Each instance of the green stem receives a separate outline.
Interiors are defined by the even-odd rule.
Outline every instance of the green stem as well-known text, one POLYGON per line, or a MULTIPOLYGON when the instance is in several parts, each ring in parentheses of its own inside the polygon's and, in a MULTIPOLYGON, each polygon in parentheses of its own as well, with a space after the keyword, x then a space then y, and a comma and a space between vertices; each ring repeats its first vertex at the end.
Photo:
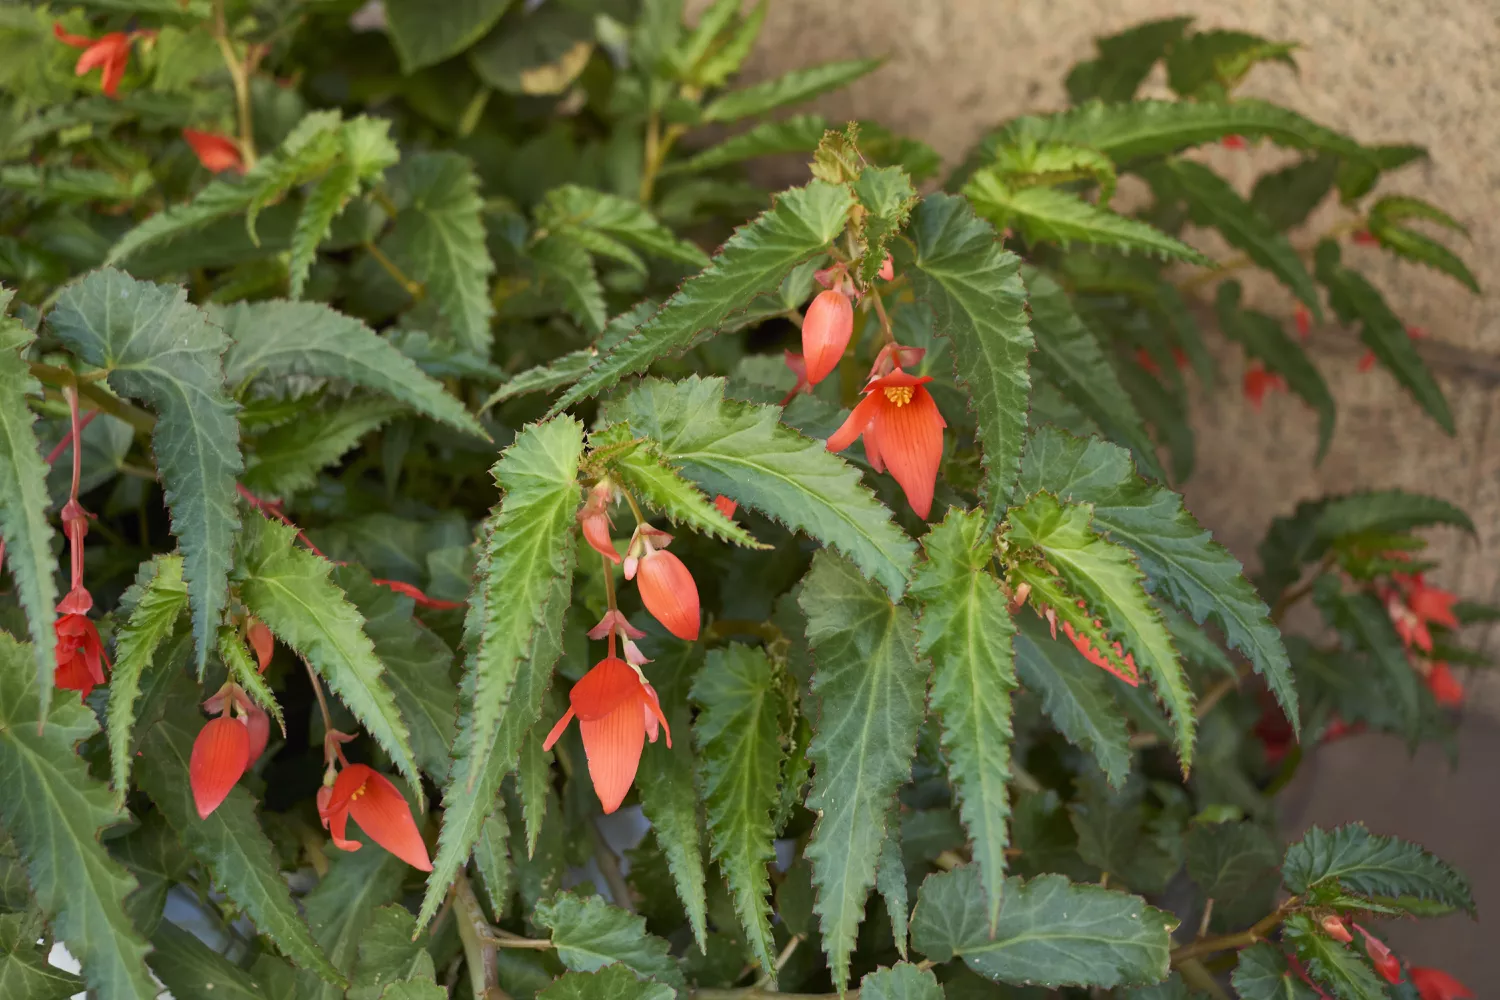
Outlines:
POLYGON ((1299 897, 1293 896, 1281 904, 1272 912, 1245 931, 1201 939, 1171 952, 1171 964, 1175 966, 1211 954, 1248 947, 1266 939, 1273 930, 1300 905, 1299 897))
POLYGON ((94 384, 96 379, 77 376, 69 369, 33 362, 29 367, 31 375, 47 385, 60 389, 74 385, 81 399, 87 400, 95 408, 129 424, 138 431, 149 434, 154 428, 157 418, 148 411, 136 407, 108 393, 94 384))
POLYGON ((456 928, 464 950, 473 994, 477 998, 490 997, 490 990, 498 987, 498 967, 496 950, 491 941, 490 927, 465 873, 461 869, 457 875, 450 894, 456 918, 456 928))

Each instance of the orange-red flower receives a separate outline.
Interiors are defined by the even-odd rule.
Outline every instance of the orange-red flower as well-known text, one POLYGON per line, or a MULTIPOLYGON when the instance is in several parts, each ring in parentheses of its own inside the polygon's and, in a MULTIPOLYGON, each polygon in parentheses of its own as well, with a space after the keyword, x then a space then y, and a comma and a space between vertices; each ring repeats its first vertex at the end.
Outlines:
POLYGON ((274 652, 274 638, 269 628, 261 621, 253 617, 246 620, 246 636, 257 658, 259 672, 263 674, 269 665, 274 652))
POLYGON ((55 623, 56 651, 55 685, 59 688, 79 691, 82 698, 86 698, 94 687, 105 684, 104 666, 108 663, 96 626, 83 612, 66 610, 69 603, 66 599, 58 608, 60 613, 55 623))
POLYGON ((853 327, 853 311, 850 299, 844 292, 836 289, 829 289, 819 293, 808 309, 802 325, 802 343, 808 382, 814 385, 820 382, 836 368, 849 342, 853 327))
POLYGON ((424 871, 432 871, 432 866, 427 849, 403 795, 389 780, 366 765, 352 763, 341 771, 325 795, 318 795, 319 814, 325 829, 329 830, 334 846, 342 850, 353 851, 361 848, 361 843, 346 838, 346 825, 350 816, 374 842, 414 867, 424 871))
POLYGON ((1383 594, 1388 613, 1404 644, 1430 653, 1432 647, 1432 638, 1428 625, 1435 624, 1449 628, 1457 628, 1459 623, 1452 609, 1457 600, 1456 595, 1443 589, 1427 585, 1422 573, 1410 574, 1396 573, 1391 576, 1399 589, 1392 589, 1383 594))
POLYGON ((625 570, 626 579, 636 578, 642 601, 648 611, 677 638, 693 642, 698 638, 701 622, 699 593, 690 571, 674 554, 652 546, 651 541, 645 541, 645 553, 634 564, 627 559, 625 570))
POLYGON ((1294 324, 1300 340, 1305 342, 1309 339, 1311 332, 1311 314, 1305 305, 1298 303, 1294 309, 1294 324))
POLYGON ((617 564, 622 561, 614 546, 611 536, 611 524, 607 508, 613 496, 613 485, 607 480, 603 480, 590 490, 587 500, 577 515, 584 538, 590 546, 606 558, 617 564))
POLYGON ((737 502, 721 494, 717 494, 713 502, 715 507, 725 518, 733 518, 737 510, 737 502))
POLYGON ((101 69, 101 84, 103 93, 112 98, 117 98, 119 85, 124 75, 131 51, 131 41, 144 32, 111 32, 97 39, 71 34, 65 31, 60 22, 54 22, 54 34, 57 39, 70 46, 84 50, 75 64, 75 75, 82 76, 97 67, 101 69))
POLYGON ((1365 229, 1360 229, 1352 232, 1352 242, 1358 245, 1374 245, 1378 243, 1377 238, 1369 231, 1365 229))
POLYGON ((655 692, 637 668, 610 655, 594 666, 570 691, 570 707, 549 733, 543 745, 544 750, 551 750, 574 716, 578 718, 592 782, 605 814, 613 813, 620 806, 632 785, 646 738, 655 742, 661 730, 665 730, 667 746, 671 748, 671 733, 655 692))
POLYGON ((1324 932, 1333 939, 1345 944, 1353 943, 1353 936, 1339 916, 1330 913, 1321 919, 1320 924, 1324 932))
POLYGON ((1426 683, 1436 702, 1442 707, 1453 708, 1460 706, 1463 702, 1465 694, 1462 684, 1455 676, 1447 663, 1439 661, 1431 663, 1425 678, 1426 683))
POLYGON ((182 133, 183 137, 195 153, 201 165, 212 173, 217 173, 232 170, 243 174, 245 167, 239 145, 231 138, 221 135, 188 128, 183 128, 182 133))
POLYGON ((1422 1000, 1468 1000, 1475 995, 1461 982, 1449 974, 1436 968, 1411 966, 1409 970, 1411 981, 1417 989, 1422 1000))
POLYGON ((434 598, 428 595, 419 588, 403 581, 378 578, 370 580, 373 584, 385 587, 410 598, 418 605, 441 610, 449 610, 461 608, 465 606, 463 602, 451 601, 434 598))
POLYGON ((239 719, 247 728, 249 735, 249 747, 247 767, 253 766, 264 752, 269 740, 270 721, 267 712, 258 706, 251 704, 246 710, 246 714, 239 719))
POLYGON ((876 276, 882 280, 888 281, 892 280, 894 276, 892 257, 887 253, 876 276))
POLYGON ((889 375, 872 380, 864 389, 865 397, 855 407, 844 423, 826 442, 827 449, 838 453, 863 436, 867 458, 877 472, 889 471, 902 488, 913 510, 925 520, 931 509, 936 477, 942 458, 942 432, 946 424, 933 398, 924 386, 932 377, 910 375, 897 368, 889 375))
POLYGON ((248 725, 226 713, 206 723, 195 740, 190 759, 190 784, 200 819, 207 818, 225 799, 248 767, 251 759, 251 736, 248 725))
POLYGON ((784 355, 785 364, 795 377, 795 382, 792 388, 783 398, 780 405, 785 406, 799 393, 812 393, 812 386, 808 383, 806 362, 804 356, 786 349, 784 355))
POLYGON ((1287 387, 1283 378, 1278 374, 1270 372, 1259 362, 1254 362, 1246 370, 1243 380, 1243 391, 1245 396, 1256 410, 1260 409, 1268 392, 1273 391, 1285 391, 1287 387))
POLYGON ((1401 967, 1400 962, 1387 946, 1356 922, 1354 926, 1364 938, 1367 951, 1374 967, 1390 984, 1395 985, 1402 981, 1401 967))

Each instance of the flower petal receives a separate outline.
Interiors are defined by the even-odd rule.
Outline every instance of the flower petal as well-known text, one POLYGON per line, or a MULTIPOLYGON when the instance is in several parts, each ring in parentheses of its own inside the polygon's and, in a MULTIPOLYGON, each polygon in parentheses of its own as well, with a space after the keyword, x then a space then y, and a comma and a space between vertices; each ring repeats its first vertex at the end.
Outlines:
POLYGON ((247 715, 239 719, 246 727, 250 738, 247 767, 253 765, 264 752, 268 743, 270 722, 267 713, 258 706, 251 705, 247 715))
POLYGON ((644 706, 645 710, 644 719, 651 743, 656 743, 658 723, 666 735, 666 745, 670 749, 672 745, 670 726, 660 706, 657 691, 647 682, 642 685, 645 693, 644 706))
POLYGON ((274 651, 274 638, 269 628, 262 622, 254 618, 250 618, 247 623, 246 636, 257 658, 259 672, 263 674, 271 662, 274 651))
POLYGON ((621 563, 621 557, 616 550, 610 535, 610 524, 607 515, 600 513, 580 518, 583 537, 593 549, 616 564, 621 563))
POLYGON ((818 294, 808 308, 802 327, 802 342, 808 382, 815 385, 828 376, 838 365, 851 337, 853 324, 853 310, 849 298, 841 291, 830 289, 818 294))
POLYGON ((640 676, 628 663, 616 657, 607 657, 598 663, 575 684, 570 692, 570 703, 580 722, 594 721, 612 713, 622 704, 637 697, 640 691, 640 676))
POLYGON ((544 741, 543 750, 550 751, 566 730, 568 725, 576 715, 574 708, 570 707, 554 726, 544 741))
POLYGON ((233 141, 224 136, 184 127, 182 131, 183 138, 193 150, 201 165, 214 174, 228 170, 243 170, 243 165, 239 148, 233 141))
POLYGON ((847 448, 866 431, 867 427, 877 414, 885 401, 883 396, 868 395, 854 407, 849 416, 836 432, 826 440, 827 451, 840 452, 847 448))
POLYGON ((892 404, 882 407, 876 419, 880 458, 901 486, 913 510, 924 519, 928 516, 932 504, 935 481, 942 457, 942 433, 945 423, 930 393, 919 386, 913 390, 910 402, 900 406, 892 404))
POLYGON ((60 22, 54 22, 53 30, 56 38, 69 46, 85 49, 94 44, 94 39, 87 36, 74 35, 66 32, 60 22))
POLYGON ((643 603, 648 611, 677 638, 693 642, 698 638, 701 622, 699 597, 695 582, 688 568, 673 553, 656 550, 643 557, 638 568, 637 583, 643 603))
POLYGON ((611 713, 596 720, 580 722, 580 726, 592 782, 605 813, 614 813, 627 794, 636 774, 644 743, 645 729, 643 711, 644 696, 637 682, 637 696, 621 704, 611 713))
POLYGON ((362 792, 352 797, 349 809, 350 815, 373 841, 391 853, 419 870, 432 871, 432 866, 426 845, 414 820, 409 805, 399 790, 381 774, 371 771, 362 792))
POLYGON ((1409 970, 1412 983, 1416 986, 1422 1000, 1469 1000, 1475 996, 1463 983, 1444 971, 1436 968, 1411 966, 1409 970))
POLYGON ((200 819, 207 818, 225 799, 249 765, 251 738, 246 725, 227 715, 208 721, 198 735, 191 751, 189 773, 191 789, 200 819))

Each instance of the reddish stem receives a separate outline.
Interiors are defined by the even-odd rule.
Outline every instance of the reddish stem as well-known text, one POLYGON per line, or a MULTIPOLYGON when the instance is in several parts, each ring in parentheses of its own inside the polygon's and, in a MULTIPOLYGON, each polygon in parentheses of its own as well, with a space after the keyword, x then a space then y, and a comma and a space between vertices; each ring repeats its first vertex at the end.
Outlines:
MULTIPOLYGON (((45 460, 46 464, 52 465, 73 442, 75 438, 75 433, 71 428, 69 432, 58 442, 47 456, 45 460)), ((79 433, 93 421, 100 411, 96 410, 92 410, 83 415, 76 428, 79 433)))

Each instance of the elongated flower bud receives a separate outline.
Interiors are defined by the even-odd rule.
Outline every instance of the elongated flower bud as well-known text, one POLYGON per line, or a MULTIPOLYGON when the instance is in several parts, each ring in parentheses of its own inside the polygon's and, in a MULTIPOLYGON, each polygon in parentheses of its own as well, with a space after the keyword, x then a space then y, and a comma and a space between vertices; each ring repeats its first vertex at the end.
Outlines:
POLYGON ((690 641, 697 640, 700 629, 700 603, 695 581, 686 566, 672 553, 653 549, 640 559, 637 571, 637 582, 644 605, 653 616, 676 637, 690 641))
POLYGON ((195 740, 190 759, 189 778, 199 818, 206 818, 225 800, 248 766, 250 759, 251 735, 246 725, 226 714, 207 722, 195 740))
POLYGON ((250 737, 248 751, 247 768, 255 763, 264 752, 269 740, 270 721, 266 712, 258 706, 252 704, 246 714, 240 721, 244 724, 250 737))
POLYGON ((810 384, 817 384, 836 368, 851 337, 853 325, 853 310, 849 298, 840 291, 831 289, 820 293, 809 307, 803 322, 802 335, 803 352, 807 369, 807 379, 810 384))
POLYGON ((1345 944, 1352 943, 1353 937, 1339 916, 1331 914, 1322 918, 1320 925, 1324 932, 1333 939, 1345 944))

